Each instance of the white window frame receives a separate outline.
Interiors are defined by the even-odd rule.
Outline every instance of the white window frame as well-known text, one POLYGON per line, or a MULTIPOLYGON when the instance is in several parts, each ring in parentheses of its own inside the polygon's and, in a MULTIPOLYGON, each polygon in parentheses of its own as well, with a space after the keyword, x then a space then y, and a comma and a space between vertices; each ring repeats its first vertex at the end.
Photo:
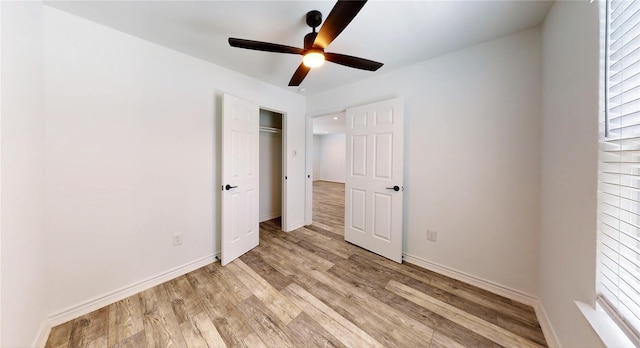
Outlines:
POLYGON ((640 346, 640 254, 640 190, 640 1, 606 0, 603 7, 603 46, 603 112, 601 116, 599 130, 598 223, 597 304, 620 328, 636 346, 640 346), (617 71, 610 71, 615 64, 617 71), (615 18, 612 25, 612 13, 615 18), (617 60, 611 64, 614 56, 617 60))

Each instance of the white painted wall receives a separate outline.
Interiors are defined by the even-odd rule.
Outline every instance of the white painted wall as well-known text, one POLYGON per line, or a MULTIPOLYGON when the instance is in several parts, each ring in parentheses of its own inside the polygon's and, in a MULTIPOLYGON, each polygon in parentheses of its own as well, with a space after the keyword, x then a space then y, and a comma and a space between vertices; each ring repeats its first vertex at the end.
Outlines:
POLYGON ((260 178, 259 185, 259 220, 260 222, 272 219, 281 215, 282 199, 282 138, 280 133, 263 132, 261 131, 259 137, 259 158, 260 156, 259 173, 260 178))
MULTIPOLYGON (((345 134, 326 134, 317 136, 318 142, 313 144, 318 147, 318 157, 317 161, 318 169, 318 176, 316 176, 316 180, 320 180, 341 183, 345 183, 346 140, 345 134)), ((313 139, 316 139, 315 134, 313 139)))
POLYGON ((318 180, 322 180, 320 172, 321 166, 321 161, 320 163, 321 155, 321 142, 322 140, 321 135, 315 135, 314 133, 312 143, 311 149, 312 147, 312 153, 313 179, 314 181, 318 180))
POLYGON ((209 257, 219 250, 220 202, 220 125, 222 93, 226 92, 252 101, 262 107, 286 113, 288 154, 288 220, 291 225, 304 223, 304 156, 292 153, 304 154, 305 138, 305 100, 301 96, 189 56, 162 47, 49 7, 45 7, 46 139, 46 222, 48 238, 48 301, 50 314, 62 316, 81 304, 198 260, 209 257), (176 232, 183 232, 183 245, 173 248, 171 235, 176 232))
POLYGON ((399 96, 405 100, 405 188, 404 241, 403 252, 428 263, 437 264, 531 295, 537 294, 540 169, 541 59, 541 34, 539 29, 533 29, 475 46, 347 86, 311 96, 307 99, 307 114, 314 115, 399 96), (427 241, 426 228, 438 231, 438 243, 427 241))
POLYGON ((554 4, 543 25, 543 108, 541 214, 539 282, 540 298, 560 341, 564 347, 599 347, 604 346, 572 301, 576 300, 593 304, 595 300, 595 294, 597 175, 599 35, 598 16, 598 3, 561 1, 554 4))
POLYGON ((47 335, 49 329, 46 318, 46 298, 48 287, 45 281, 45 264, 44 185, 44 121, 45 117, 43 55, 44 42, 43 27, 43 4, 38 2, 2 2, 2 41, 1 116, 1 197, 1 243, 1 317, 2 347, 27 347, 42 343, 37 340, 47 335))

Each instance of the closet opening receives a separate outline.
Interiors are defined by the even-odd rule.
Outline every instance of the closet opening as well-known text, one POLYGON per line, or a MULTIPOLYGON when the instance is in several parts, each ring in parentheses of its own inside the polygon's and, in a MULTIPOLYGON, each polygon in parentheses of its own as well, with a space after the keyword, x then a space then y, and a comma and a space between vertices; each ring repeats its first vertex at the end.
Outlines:
POLYGON ((260 109, 259 115, 260 119, 259 124, 259 193, 259 222, 263 225, 267 225, 277 229, 282 229, 283 196, 283 180, 285 180, 283 173, 283 114, 265 109, 260 109), (266 224, 262 224, 264 222, 269 222, 266 224))

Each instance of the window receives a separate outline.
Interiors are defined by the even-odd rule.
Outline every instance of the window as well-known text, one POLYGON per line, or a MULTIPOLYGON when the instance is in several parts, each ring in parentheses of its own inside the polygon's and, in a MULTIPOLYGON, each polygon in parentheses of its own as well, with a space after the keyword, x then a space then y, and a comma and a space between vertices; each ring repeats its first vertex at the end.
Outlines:
POLYGON ((606 0, 606 9, 604 115, 600 127, 599 180, 598 207, 598 302, 635 342, 640 342, 638 333, 640 329, 640 1, 618 0, 606 0))

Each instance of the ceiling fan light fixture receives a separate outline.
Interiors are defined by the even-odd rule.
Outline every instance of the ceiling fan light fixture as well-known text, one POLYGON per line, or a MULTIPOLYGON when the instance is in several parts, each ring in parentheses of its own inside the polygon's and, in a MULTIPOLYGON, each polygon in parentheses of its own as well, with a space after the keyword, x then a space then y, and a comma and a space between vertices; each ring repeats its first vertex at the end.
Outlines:
POLYGON ((320 66, 324 64, 325 58, 324 53, 318 50, 309 50, 303 57, 303 64, 307 67, 311 68, 315 68, 320 66))

